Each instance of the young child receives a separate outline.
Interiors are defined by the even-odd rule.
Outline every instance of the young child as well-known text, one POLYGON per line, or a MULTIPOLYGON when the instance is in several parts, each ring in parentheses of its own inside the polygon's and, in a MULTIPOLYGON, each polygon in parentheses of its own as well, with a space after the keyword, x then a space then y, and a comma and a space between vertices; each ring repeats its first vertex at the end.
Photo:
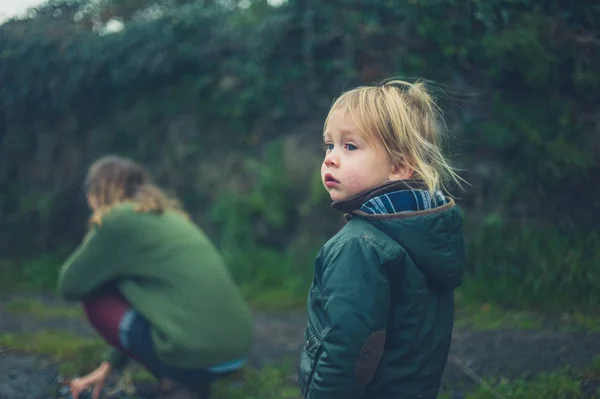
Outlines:
POLYGON ((82 302, 89 321, 111 347, 99 368, 84 377, 73 380, 70 385, 74 399, 86 388, 92 388, 96 399, 112 370, 121 370, 132 358, 158 378, 183 385, 200 397, 207 398, 212 382, 242 367, 250 351, 252 335, 252 321, 249 309, 226 268, 219 253, 206 236, 162 190, 152 184, 146 172, 133 161, 115 156, 107 156, 92 164, 85 182, 85 190, 92 213, 89 232, 81 245, 60 269, 58 291, 68 300, 82 302))
POLYGON ((443 195, 440 189, 446 181, 458 182, 459 178, 441 153, 440 146, 443 124, 438 109, 422 83, 390 81, 380 85, 361 87, 346 92, 335 101, 327 117, 324 131, 325 157, 321 171, 323 183, 333 202, 332 207, 345 213, 348 223, 322 247, 317 256, 308 302, 309 317, 299 368, 299 384, 305 399, 340 399, 357 398, 380 399, 432 399, 437 397, 449 351, 453 326, 453 290, 460 285, 464 260, 464 251, 461 215, 453 200, 443 195))

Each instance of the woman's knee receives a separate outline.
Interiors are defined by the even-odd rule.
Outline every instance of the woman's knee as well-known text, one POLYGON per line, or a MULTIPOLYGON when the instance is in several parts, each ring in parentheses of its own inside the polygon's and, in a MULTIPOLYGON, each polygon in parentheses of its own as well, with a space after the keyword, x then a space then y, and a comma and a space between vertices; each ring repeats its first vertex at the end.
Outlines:
POLYGON ((113 346, 119 348, 121 347, 119 336, 119 329, 120 323, 123 317, 130 308, 129 304, 121 294, 112 292, 114 293, 108 293, 102 296, 94 296, 84 301, 82 305, 87 318, 94 329, 109 343, 113 346))

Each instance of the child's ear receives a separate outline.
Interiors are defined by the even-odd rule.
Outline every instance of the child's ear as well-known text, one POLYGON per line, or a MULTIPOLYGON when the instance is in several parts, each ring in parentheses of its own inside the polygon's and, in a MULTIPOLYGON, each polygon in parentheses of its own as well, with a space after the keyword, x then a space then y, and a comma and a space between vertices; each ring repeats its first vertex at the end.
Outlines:
POLYGON ((406 162, 401 161, 395 164, 393 164, 389 175, 388 179, 392 181, 399 180, 406 180, 412 178, 413 174, 414 174, 414 170, 408 166, 406 162))

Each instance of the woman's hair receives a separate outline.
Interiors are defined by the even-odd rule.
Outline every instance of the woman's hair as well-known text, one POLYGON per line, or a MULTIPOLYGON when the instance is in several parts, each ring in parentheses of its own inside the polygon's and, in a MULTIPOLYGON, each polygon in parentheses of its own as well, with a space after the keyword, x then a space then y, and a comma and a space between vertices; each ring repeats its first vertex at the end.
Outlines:
POLYGON ((140 165, 129 159, 113 155, 109 155, 96 160, 91 166, 85 179, 85 193, 96 201, 97 206, 90 219, 90 225, 102 224, 102 219, 115 205, 125 202, 131 202, 137 205, 136 210, 140 212, 149 212, 162 213, 169 208, 183 213, 179 203, 175 198, 171 198, 159 188, 152 183, 149 175, 140 165))
POLYGON ((349 112, 368 141, 383 146, 393 165, 404 165, 415 171, 417 177, 423 181, 431 192, 442 188, 446 191, 446 184, 451 181, 459 185, 461 179, 443 155, 441 146, 446 130, 441 110, 422 82, 411 83, 399 80, 389 80, 377 85, 357 87, 342 94, 333 104, 325 122, 325 126, 332 112, 339 110, 349 112))

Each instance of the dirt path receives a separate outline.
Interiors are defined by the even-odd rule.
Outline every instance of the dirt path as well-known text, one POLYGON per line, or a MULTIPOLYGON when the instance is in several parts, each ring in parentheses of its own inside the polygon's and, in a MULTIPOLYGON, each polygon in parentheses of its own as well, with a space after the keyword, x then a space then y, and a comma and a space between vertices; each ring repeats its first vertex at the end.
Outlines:
MULTIPOLYGON (((497 331, 472 331, 457 329, 454 334, 451 350, 451 359, 460 361, 481 376, 503 376, 507 377, 555 370, 567 365, 576 367, 590 364, 594 356, 600 354, 600 333, 584 332, 567 332, 554 330, 530 331, 501 330, 497 331)), ((307 316, 301 312, 291 312, 284 314, 278 314, 255 312, 255 344, 251 358, 252 365, 259 367, 269 363, 287 358, 295 359, 303 340, 303 330, 307 316)), ((53 386, 56 377, 56 369, 52 363, 34 356, 2 352, 0 347, 0 399, 48 399, 48 386, 53 386)), ((82 336, 94 336, 94 332, 88 326, 83 319, 41 318, 8 312, 5 308, 8 298, 3 298, 0 304, 0 331, 6 333, 34 332, 47 329, 64 330, 82 336)), ((445 384, 458 385, 473 383, 455 361, 449 361, 444 378, 445 384)), ((42 300, 50 306, 57 305, 64 307, 65 303, 51 297, 36 296, 37 300, 42 300)))

